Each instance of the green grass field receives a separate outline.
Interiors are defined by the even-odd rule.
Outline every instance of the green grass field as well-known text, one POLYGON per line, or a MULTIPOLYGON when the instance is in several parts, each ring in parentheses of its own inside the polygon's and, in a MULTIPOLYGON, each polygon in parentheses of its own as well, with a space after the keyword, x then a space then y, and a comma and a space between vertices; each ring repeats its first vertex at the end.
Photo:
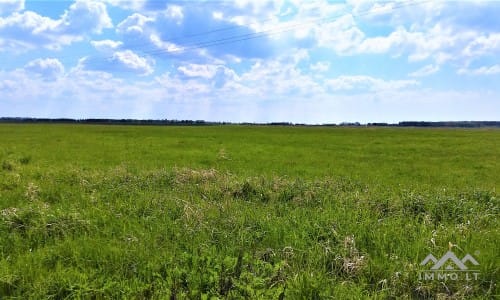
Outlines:
POLYGON ((150 127, 128 126, 1 124, 0 132, 0 299, 218 299, 254 299, 471 298, 482 299, 499 297, 499 202, 497 191, 500 186, 500 129, 439 129, 231 126, 183 127, 150 127), (479 263, 477 279, 419 279, 430 267, 419 264, 430 252, 438 259, 450 249, 461 259, 469 252, 479 263))

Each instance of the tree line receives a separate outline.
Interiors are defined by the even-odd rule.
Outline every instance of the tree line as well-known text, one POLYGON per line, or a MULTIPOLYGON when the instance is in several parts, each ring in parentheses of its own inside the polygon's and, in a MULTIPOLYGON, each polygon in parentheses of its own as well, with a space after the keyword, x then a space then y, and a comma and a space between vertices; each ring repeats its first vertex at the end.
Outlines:
POLYGON ((95 118, 83 119, 61 118, 45 118, 1 117, 0 123, 58 123, 71 124, 75 123, 82 124, 98 124, 121 125, 185 125, 189 126, 210 125, 259 125, 282 126, 333 126, 356 127, 360 126, 397 127, 456 127, 469 128, 492 127, 500 127, 500 121, 411 121, 404 121, 396 123, 385 123, 381 122, 369 123, 364 124, 357 122, 327 123, 314 125, 301 123, 283 122, 256 123, 246 122, 239 123, 229 122, 217 122, 201 120, 184 120, 152 119, 105 119, 95 118))

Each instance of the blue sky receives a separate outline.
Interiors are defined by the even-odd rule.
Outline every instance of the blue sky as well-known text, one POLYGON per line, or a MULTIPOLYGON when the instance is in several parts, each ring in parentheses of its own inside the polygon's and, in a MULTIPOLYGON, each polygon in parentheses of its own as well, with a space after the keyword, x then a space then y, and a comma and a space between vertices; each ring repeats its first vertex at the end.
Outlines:
POLYGON ((337 1, 262 0, 208 1, 108 0, 42 1, 0 0, 0 116, 26 117, 180 119, 244 122, 288 121, 297 123, 392 122, 407 120, 500 120, 500 1, 433 1, 411 0, 375 2, 359 0, 337 1))

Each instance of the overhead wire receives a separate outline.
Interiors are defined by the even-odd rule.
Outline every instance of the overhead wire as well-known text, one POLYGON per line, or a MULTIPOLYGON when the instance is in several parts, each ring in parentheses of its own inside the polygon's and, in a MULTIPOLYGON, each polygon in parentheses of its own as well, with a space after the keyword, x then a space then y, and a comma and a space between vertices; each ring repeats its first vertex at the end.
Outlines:
MULTIPOLYGON (((226 26, 204 31, 192 33, 187 34, 168 38, 164 43, 170 43, 179 42, 185 40, 189 40, 190 38, 202 36, 208 36, 212 34, 217 33, 239 29, 246 29, 248 28, 241 25, 235 24, 237 25, 226 26)), ((231 4, 231 1, 201 1, 195 0, 189 1, 185 0, 183 1, 170 1, 167 5, 176 4, 187 4, 196 3, 196 7, 203 4, 209 4, 220 3, 231 4)), ((245 24, 248 26, 261 24, 265 24, 276 20, 276 16, 264 19, 250 22, 251 23, 245 24)), ((147 41, 149 42, 143 43, 132 44, 127 45, 127 50, 136 50, 142 47, 151 45, 151 40, 147 41)))
MULTIPOLYGON (((240 34, 221 38, 203 41, 199 41, 183 45, 178 45, 174 43, 175 38, 160 42, 167 44, 171 44, 173 49, 162 49, 146 50, 136 49, 142 54, 151 56, 162 55, 171 55, 179 53, 183 53, 194 50, 235 43, 259 38, 268 37, 274 35, 292 31, 308 24, 320 24, 341 18, 344 15, 315 18, 309 20, 263 30, 244 34, 240 34)), ((424 4, 425 3, 432 2, 432 0, 425 0, 423 1, 412 1, 402 2, 398 5, 392 6, 390 11, 424 4)), ((236 25, 224 28, 221 28, 203 33, 197 33, 183 37, 179 37, 180 39, 191 36, 202 36, 206 34, 229 30, 242 27, 236 25)), ((357 14, 352 14, 353 17, 356 18, 373 14, 380 13, 380 11, 371 9, 357 14)), ((115 56, 104 57, 98 59, 104 63, 117 58, 115 56)), ((93 63, 97 63, 99 62, 93 59, 93 63)), ((263 24, 255 22, 254 24, 263 24)), ((133 49, 124 49, 128 51, 133 49)))

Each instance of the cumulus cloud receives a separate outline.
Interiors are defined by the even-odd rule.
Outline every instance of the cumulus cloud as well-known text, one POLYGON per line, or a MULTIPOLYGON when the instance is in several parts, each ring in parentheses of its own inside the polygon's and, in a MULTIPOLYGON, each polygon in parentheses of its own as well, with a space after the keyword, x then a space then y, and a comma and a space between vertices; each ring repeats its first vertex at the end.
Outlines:
POLYGON ((130 10, 139 10, 143 8, 146 1, 147 0, 104 0, 105 3, 108 3, 113 6, 119 7, 123 9, 130 10))
POLYGON ((240 75, 241 80, 234 85, 234 87, 239 87, 238 93, 247 93, 252 94, 263 99, 268 99, 279 94, 279 97, 306 97, 312 94, 323 93, 324 89, 319 81, 318 83, 310 74, 306 74, 303 70, 296 65, 293 53, 273 60, 266 60, 258 61, 246 72, 240 75))
POLYGON ((219 66, 215 65, 210 65, 192 64, 189 64, 178 67, 177 69, 179 72, 188 77, 199 77, 208 79, 213 78, 216 74, 219 66))
POLYGON ((484 66, 479 68, 473 69, 462 68, 458 70, 458 74, 467 75, 493 75, 500 74, 500 64, 495 64, 497 65, 489 66, 484 66))
POLYGON ((417 86, 419 82, 415 80, 385 80, 368 76, 362 75, 349 76, 340 76, 336 78, 330 79, 327 82, 327 84, 331 90, 336 91, 350 91, 354 90, 359 92, 364 90, 367 91, 391 91, 404 89, 417 86))
POLYGON ((141 57, 130 50, 126 50, 124 51, 120 51, 115 53, 111 59, 112 62, 116 62, 122 65, 126 68, 137 72, 143 75, 147 75, 151 74, 154 70, 152 66, 153 62, 143 57, 141 57))
POLYGON ((178 77, 182 79, 195 79, 204 81, 208 84, 215 88, 220 89, 226 86, 226 84, 232 85, 237 84, 238 86, 241 79, 234 70, 227 67, 223 65, 209 64, 196 64, 192 63, 179 66, 177 69, 179 76, 178 77))
MULTIPOLYGON (((467 120, 498 119, 499 115, 497 107, 498 92, 489 93, 484 91, 438 91, 426 89, 401 89, 390 92, 384 91, 377 95, 371 92, 352 95, 314 90, 306 100, 302 95, 288 94, 273 94, 272 98, 256 97, 252 90, 227 86, 213 95, 210 84, 193 79, 185 80, 168 73, 157 77, 155 81, 149 82, 137 80, 130 82, 102 72, 73 70, 57 81, 44 81, 21 70, 9 72, 0 71, 0 90, 5 99, 0 104, 0 109, 4 114, 14 116, 19 114, 19 108, 23 109, 23 116, 87 118, 91 117, 112 118, 143 118, 194 119, 260 122, 283 121, 317 123, 326 123, 347 121, 376 122, 427 119, 467 120)), ((267 67, 260 65, 257 69, 267 67)))
POLYGON ((323 47, 330 48, 340 54, 352 54, 364 39, 365 35, 358 27, 352 15, 345 15, 334 21, 315 27, 315 33, 318 45, 318 46, 323 47))
POLYGON ((184 18, 183 8, 181 6, 175 5, 168 5, 167 9, 163 12, 165 16, 166 16, 169 18, 177 21, 177 24, 180 24, 184 18))
POLYGON ((292 1, 291 19, 304 25, 295 30, 296 45, 301 45, 301 38, 313 38, 313 43, 309 42, 309 47, 317 46, 333 50, 338 55, 345 55, 350 56, 368 54, 389 55, 393 57, 406 56, 410 62, 433 60, 435 64, 440 65, 450 61, 459 61, 474 59, 482 56, 491 55, 500 51, 500 39, 497 31, 491 31, 496 26, 483 27, 476 24, 496 24, 497 20, 490 11, 500 11, 500 6, 489 5, 479 2, 462 2, 452 5, 446 2, 392 1, 377 2, 361 0, 351 0, 345 4, 331 3, 324 1, 312 1, 300 6, 297 1, 292 1), (363 30, 372 26, 381 26, 392 29, 385 34, 377 33, 377 30, 370 32, 363 30), (316 16, 321 16, 321 22, 306 22, 313 11, 316 16), (481 16, 485 16, 489 20, 484 20, 481 16), (473 12, 472 17, 468 12, 473 12))
POLYGON ((406 31, 406 29, 400 27, 392 32, 387 36, 383 36, 371 37, 367 38, 360 42, 356 50, 357 53, 375 53, 377 54, 386 53, 395 47, 404 46, 409 42, 415 43, 417 40, 421 40, 423 37, 419 34, 412 34, 406 31))
POLYGON ((20 11, 24 9, 25 4, 25 0, 0 0, 0 16, 4 15, 8 15, 14 12, 20 11))
POLYGON ((455 57, 466 42, 475 35, 470 32, 454 32, 450 27, 445 28, 440 23, 425 31, 409 31, 403 27, 398 28, 387 36, 370 37, 365 39, 360 43, 355 52, 359 54, 370 53, 382 54, 391 53, 396 56, 400 56, 404 53, 408 53, 408 60, 413 61, 422 61, 430 58, 434 59, 437 63, 441 64, 455 57))
POLYGON ((101 40, 97 41, 91 41, 91 45, 98 50, 102 52, 108 52, 113 51, 117 49, 123 45, 124 44, 120 41, 106 40, 101 40))
POLYGON ((316 82, 311 74, 304 73, 295 64, 294 52, 273 60, 258 60, 246 71, 237 71, 227 66, 218 64, 197 64, 193 63, 183 64, 177 67, 176 72, 161 76, 161 84, 170 90, 182 89, 186 92, 182 95, 192 95, 194 99, 198 98, 219 100, 230 99, 234 101, 269 101, 283 98, 288 99, 302 97, 313 94, 321 94, 325 92, 320 83, 316 82))
POLYGON ((500 52, 500 33, 492 33, 487 35, 476 35, 473 40, 472 39, 462 52, 467 56, 472 57, 484 55, 494 53, 500 52))
MULTIPOLYGON (((204 2, 199 5, 167 5, 165 9, 153 12, 134 13, 118 24, 117 32, 123 39, 125 47, 137 45, 142 45, 139 47, 160 56, 166 52, 180 54, 188 50, 192 61, 200 58, 217 57, 223 59, 230 57, 237 58, 262 58, 272 56, 274 52, 273 44, 268 36, 262 35, 257 39, 242 39, 250 36, 256 32, 247 24, 234 25, 232 21, 235 11, 230 16, 228 11, 228 18, 214 18, 210 12, 213 7, 213 2, 204 2), (227 28, 227 30, 218 30, 222 28, 227 28)), ((225 8, 230 4, 224 3, 225 8)))
POLYGON ((101 33, 103 29, 112 27, 112 21, 107 12, 107 8, 103 3, 91 0, 87 1, 83 0, 78 0, 72 4, 62 17, 60 21, 60 26, 59 30, 66 34, 75 35, 81 35, 88 32, 95 33, 101 33))
POLYGON ((144 33, 146 24, 154 22, 156 18, 146 16, 142 14, 138 13, 134 13, 117 25, 117 32, 121 34, 133 34, 140 35, 144 33))
POLYGON ((153 106, 159 99, 165 101, 164 90, 157 84, 138 81, 128 82, 103 72, 74 69, 56 81, 42 80, 39 76, 35 76, 30 72, 23 70, 18 70, 7 72, 0 71, 0 92, 5 99, 0 104, 0 110, 4 115, 14 116, 18 115, 25 116, 58 118, 62 117, 83 118, 95 117, 102 118, 148 118, 155 114, 158 119, 165 113, 160 106, 153 106))
POLYGON ((97 34, 101 33, 103 29, 112 27, 112 22, 107 12, 105 4, 101 2, 78 0, 69 7, 69 9, 57 20, 42 16, 34 12, 28 11, 20 13, 17 12, 5 18, 0 18, 0 50, 5 50, 34 49, 41 47, 52 49, 58 49, 65 45, 82 40, 88 34, 97 34))
POLYGON ((155 61, 149 58, 142 57, 130 50, 115 51, 112 55, 105 57, 100 56, 86 57, 80 59, 77 68, 81 70, 100 71, 108 73, 134 73, 143 76, 153 74, 155 61))
POLYGON ((440 67, 436 65, 431 64, 423 67, 409 74, 410 77, 424 77, 435 73, 439 71, 440 67))
POLYGON ((29 62, 24 68, 26 71, 40 75, 44 80, 53 80, 57 78, 64 73, 65 69, 63 65, 58 59, 52 58, 48 58, 44 59, 37 59, 29 62))
POLYGON ((311 64, 310 67, 311 70, 317 72, 325 72, 329 70, 330 66, 330 62, 326 61, 321 61, 314 64, 311 64))
POLYGON ((175 44, 175 43, 163 41, 157 34, 151 34, 149 37, 150 42, 159 50, 160 50, 160 54, 163 51, 169 53, 182 53, 184 48, 180 46, 175 44))

